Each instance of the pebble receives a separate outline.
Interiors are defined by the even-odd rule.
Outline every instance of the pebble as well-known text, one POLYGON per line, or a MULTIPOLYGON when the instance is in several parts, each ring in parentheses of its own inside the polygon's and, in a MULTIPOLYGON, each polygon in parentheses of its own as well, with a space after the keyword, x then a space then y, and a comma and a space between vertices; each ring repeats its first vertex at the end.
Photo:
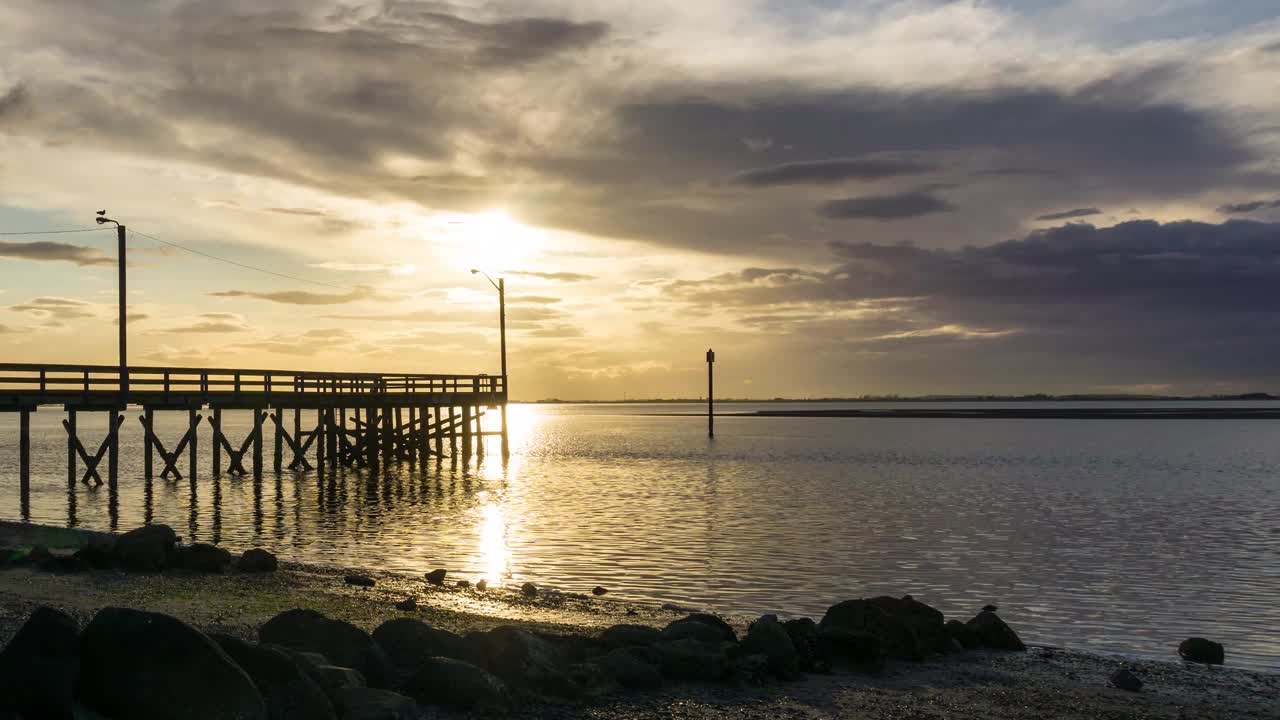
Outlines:
POLYGON ((376 581, 369 577, 361 575, 346 575, 344 580, 347 584, 362 587, 372 587, 376 585, 376 581))

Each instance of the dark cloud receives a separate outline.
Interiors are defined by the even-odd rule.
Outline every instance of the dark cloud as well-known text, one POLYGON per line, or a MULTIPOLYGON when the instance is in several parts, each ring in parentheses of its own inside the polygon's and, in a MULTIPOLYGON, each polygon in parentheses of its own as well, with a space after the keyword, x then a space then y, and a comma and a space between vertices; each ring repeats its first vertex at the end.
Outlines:
POLYGON ((26 107, 29 102, 29 94, 24 84, 17 84, 10 88, 2 94, 0 94, 0 121, 7 115, 15 114, 26 107))
POLYGON ((1046 214, 1035 217, 1036 221, 1053 221, 1092 216, 1102 214, 1102 210, 1095 208, 1078 208, 1065 211, 1046 214))
POLYGON ((602 22, 576 22, 554 18, 523 18, 487 23, 472 21, 455 15, 439 12, 421 12, 412 14, 415 18, 434 23, 439 27, 453 32, 474 46, 476 55, 487 62, 505 65, 533 62, 569 50, 584 48, 603 40, 609 33, 609 25, 602 22))
POLYGON ((116 259, 107 255, 100 250, 83 246, 57 242, 44 241, 28 242, 14 242, 0 241, 0 257, 5 257, 38 261, 60 261, 71 262, 81 266, 116 266, 116 259))
POLYGON ((249 298, 285 304, 302 305, 330 305, 350 303, 375 298, 375 293, 368 287, 356 287, 343 294, 325 293, 306 291, 288 291, 262 292, 238 290, 221 291, 210 293, 212 297, 231 298, 249 298))
POLYGON ((530 277, 561 282, 581 282, 594 280, 595 276, 587 274, 568 272, 541 272, 512 270, 508 270, 503 273, 507 275, 530 277))
POLYGON ((1280 209, 1280 200, 1274 200, 1272 201, 1252 201, 1233 204, 1226 204, 1219 207, 1218 212, 1224 214, 1245 214, 1268 209, 1280 209))
POLYGON ((194 321, 182 326, 169 328, 157 331, 163 334, 221 334, 245 332, 250 329, 243 316, 233 313, 205 313, 196 317, 194 321))
POLYGON ((850 180, 874 180, 927 173, 937 169, 936 165, 911 160, 880 158, 850 158, 788 163, 745 171, 736 176, 734 181, 739 184, 756 187, 798 184, 832 184, 850 180))
POLYGON ((953 205, 929 193, 914 191, 892 195, 856 197, 828 201, 819 206, 818 214, 826 218, 839 219, 869 219, 883 221, 899 220, 915 218, 934 213, 954 211, 953 205))
POLYGON ((9 306, 10 311, 29 313, 41 318, 59 321, 66 321, 96 317, 95 306, 91 303, 77 299, 51 296, 35 297, 26 303, 9 306))
POLYGON ((274 207, 270 208, 264 208, 264 211, 272 213, 297 216, 316 217, 327 217, 328 213, 324 211, 320 210, 305 208, 295 208, 274 207))

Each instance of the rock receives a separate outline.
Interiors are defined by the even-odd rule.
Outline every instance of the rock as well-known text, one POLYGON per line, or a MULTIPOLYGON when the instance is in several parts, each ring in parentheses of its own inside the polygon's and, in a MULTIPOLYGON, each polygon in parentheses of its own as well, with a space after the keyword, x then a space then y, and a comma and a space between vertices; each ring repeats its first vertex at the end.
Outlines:
POLYGON ((96 711, 109 717, 143 720, 178 718, 197 720, 235 718, 242 720, 266 720, 264 700, 248 675, 209 638, 177 619, 161 614, 121 608, 105 608, 96 614, 81 636, 81 673, 77 691, 80 698, 96 711))
POLYGON ((1027 649, 1016 633, 993 612, 984 610, 966 624, 969 629, 977 639, 979 647, 1009 651, 1023 651, 1027 649))
POLYGON ((482 592, 486 591, 487 587, 487 580, 481 578, 475 585, 475 590, 482 592))
POLYGON ((296 650, 319 653, 336 665, 354 668, 363 674, 370 686, 384 688, 388 678, 389 662, 382 649, 368 633, 349 623, 328 618, 315 610, 295 609, 278 614, 259 629, 260 642, 282 645, 296 650))
POLYGON ((662 674, 656 665, 650 662, 644 654, 633 648, 623 647, 608 652, 594 661, 603 671, 607 673, 621 686, 630 689, 653 689, 662 686, 662 674))
POLYGON ((362 587, 373 587, 376 585, 376 581, 372 578, 362 575, 348 575, 344 577, 344 582, 350 585, 362 587))
POLYGON ((727 655, 721 645, 701 642, 690 638, 659 642, 652 646, 662 672, 666 676, 679 681, 716 681, 724 678, 728 671, 729 663, 727 655))
POLYGON ((884 669, 886 653, 880 636, 870 632, 859 630, 852 630, 841 627, 820 628, 817 630, 818 655, 823 658, 842 661, 863 672, 878 673, 884 669))
POLYGON ((500 711, 508 708, 507 688, 497 677, 482 668, 458 659, 442 657, 426 659, 406 685, 405 691, 420 703, 437 705, 460 710, 474 710, 500 711))
POLYGON ((608 593, 607 589, 601 586, 597 586, 592 589, 592 595, 597 596, 602 596, 608 593))
POLYGON ((735 631, 720 617, 707 613, 691 613, 685 617, 674 621, 667 627, 669 628, 678 624, 687 623, 696 623, 710 626, 718 630, 722 640, 730 642, 737 642, 737 637, 735 631))
POLYGON ((368 688, 347 688, 338 692, 335 703, 343 720, 416 720, 418 713, 417 704, 413 699, 388 690, 368 688))
POLYGON ((53 556, 48 547, 36 544, 32 546, 27 555, 27 561, 38 564, 50 560, 53 556))
POLYGON ((741 655, 759 654, 765 656, 769 672, 783 680, 791 680, 798 679, 800 675, 798 654, 790 637, 783 625, 772 615, 766 615, 752 623, 738 650, 741 655))
POLYGON ((336 703, 337 696, 340 691, 350 688, 361 688, 368 687, 365 678, 358 670, 351 668, 325 664, 316 666, 317 683, 331 700, 336 703))
POLYGON ((982 611, 987 612, 995 613, 998 611, 998 607, 992 604, 988 604, 983 606, 982 611))
POLYGON ((459 580, 455 583, 455 587, 463 590, 471 588, 472 584, 470 581, 463 579, 459 580))
POLYGON ((729 676, 734 682, 743 685, 759 685, 765 683, 769 678, 770 673, 769 666, 769 659, 766 655, 759 653, 750 653, 736 656, 730 661, 729 676))
POLYGON ((414 618, 396 618, 383 623, 373 631, 372 636, 392 663, 407 671, 414 672, 433 657, 445 657, 469 661, 476 660, 473 649, 462 637, 444 629, 437 628, 414 618))
POLYGON ((538 593, 538 589, 536 585, 531 582, 526 582, 521 587, 521 593, 526 597, 536 597, 538 593))
POLYGON ((658 641, 662 634, 658 629, 648 626, 628 624, 620 624, 605 629, 600 636, 601 640, 607 644, 614 647, 639 646, 646 646, 658 641))
POLYGON ((80 669, 79 647, 80 635, 78 626, 74 619, 62 612, 48 607, 40 607, 35 610, 0 654, 0 711, 10 710, 30 718, 66 717, 73 702, 80 669))
POLYGON ((668 625, 660 634, 660 641, 672 641, 689 639, 703 643, 716 645, 725 641, 722 632, 715 627, 707 624, 695 622, 676 622, 668 625))
POLYGON ((913 599, 901 599, 885 596, 868 599, 849 600, 830 607, 817 628, 820 636, 834 630, 841 631, 831 637, 855 637, 855 633, 868 633, 878 638, 882 652, 888 658, 918 661, 933 653, 943 653, 951 648, 941 612, 913 599))
POLYGON ((811 618, 797 618, 783 622, 783 626, 788 635, 797 654, 797 661, 798 669, 802 672, 813 672, 825 669, 826 663, 820 656, 816 624, 811 618))
POLYGON ((108 569, 114 566, 116 560, 112 545, 104 543, 93 543, 75 552, 74 557, 89 567, 96 569, 108 569))
POLYGON ((1205 664, 1225 664, 1225 650, 1223 645, 1201 637, 1191 637, 1181 643, 1178 648, 1178 653, 1182 659, 1191 662, 1205 664))
POLYGON ((430 572, 426 573, 425 577, 428 583, 438 586, 443 586, 447 575, 447 570, 443 569, 437 569, 430 572))
POLYGON ((82 572, 90 569, 88 563, 76 552, 60 549, 52 552, 37 564, 40 569, 47 572, 62 573, 69 573, 82 572))
POLYGON ((555 645, 524 630, 511 626, 503 626, 484 633, 478 633, 471 636, 479 647, 484 666, 510 686, 555 695, 570 696, 574 694, 574 685, 566 674, 566 659, 555 645))
POLYGON ((201 573, 220 574, 225 572, 231 567, 232 561, 231 554, 225 549, 206 543, 197 543, 180 549, 178 553, 178 560, 181 567, 188 570, 201 573))
POLYGON ((415 598, 410 597, 395 603, 395 609, 403 611, 413 611, 417 609, 417 603, 415 598))
POLYGON ((621 686, 610 673, 604 670, 597 662, 590 662, 572 663, 567 668, 567 674, 574 685, 577 695, 589 697, 601 697, 620 690, 621 686))
POLYGON ((237 569, 241 572, 249 573, 272 572, 278 570, 278 561, 274 554, 262 548, 251 548, 243 553, 237 564, 237 569))
POLYGON ((212 638, 230 658, 246 672, 263 697, 269 720, 290 720, 297 718, 324 720, 336 720, 335 709, 324 691, 286 652, 270 646, 254 645, 230 636, 215 634, 212 638))
POLYGON ((981 642, 977 634, 964 623, 953 619, 946 622, 944 627, 952 640, 963 649, 974 649, 981 646, 981 642))
POLYGON ((1120 668, 1110 676, 1110 681, 1111 685, 1119 689, 1131 692, 1137 692, 1141 690, 1144 683, 1127 668, 1120 668))
POLYGON ((154 524, 137 528, 121 535, 115 541, 114 552, 118 563, 127 570, 144 571, 160 571, 169 565, 174 553, 177 536, 171 527, 161 524, 154 524))

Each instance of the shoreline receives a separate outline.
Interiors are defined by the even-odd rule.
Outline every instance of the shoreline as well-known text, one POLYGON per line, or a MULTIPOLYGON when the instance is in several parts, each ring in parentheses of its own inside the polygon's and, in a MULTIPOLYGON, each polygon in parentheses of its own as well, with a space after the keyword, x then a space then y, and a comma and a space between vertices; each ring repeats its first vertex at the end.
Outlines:
MULTIPOLYGON (((968 650, 918 662, 893 662, 880 674, 839 673, 806 675, 804 681, 742 686, 706 683, 675 685, 652 691, 627 691, 549 707, 534 702, 521 717, 655 718, 676 716, 695 718, 955 718, 982 717, 1038 720, 1045 717, 1174 718, 1280 718, 1280 675, 1244 669, 1113 657, 1074 650, 1033 646, 1026 652, 968 650), (1111 672, 1128 667, 1147 684, 1140 693, 1127 692, 1108 686, 1111 672)), ((354 569, 281 562, 277 572, 209 574, 173 570, 142 574, 104 569, 61 574, 29 566, 0 568, 0 643, 6 643, 37 606, 61 609, 83 623, 102 607, 121 606, 168 614, 203 630, 255 641, 257 628, 280 612, 301 606, 370 630, 388 619, 411 617, 460 634, 510 625, 545 634, 596 636, 605 627, 625 623, 662 627, 685 614, 662 608, 544 590, 531 599, 513 588, 478 590, 429 585, 424 579, 390 572, 358 571, 376 581, 372 587, 349 586, 343 578, 354 569), (404 597, 416 597, 417 607, 412 612, 395 609, 404 597)), ((54 527, 55 535, 91 543, 95 534, 54 527)), ((0 540, 11 542, 22 535, 8 522, 0 525, 0 540)), ((48 537, 48 527, 30 525, 29 537, 48 537)), ((745 628, 744 618, 726 618, 739 631, 745 628)), ((430 713, 422 717, 461 717, 450 713, 430 713)))

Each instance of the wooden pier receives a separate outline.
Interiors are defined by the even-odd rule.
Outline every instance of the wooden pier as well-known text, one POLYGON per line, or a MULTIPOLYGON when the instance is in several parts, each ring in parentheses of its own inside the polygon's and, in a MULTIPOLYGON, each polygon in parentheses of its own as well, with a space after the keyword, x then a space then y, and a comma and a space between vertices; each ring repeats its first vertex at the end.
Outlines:
POLYGON ((192 482, 197 477, 200 422, 211 426, 210 470, 212 474, 252 475, 259 480, 266 470, 265 445, 270 427, 272 471, 350 468, 376 469, 390 463, 420 464, 484 452, 484 436, 500 435, 503 455, 508 454, 506 376, 472 375, 344 373, 242 369, 135 367, 22 364, 0 363, 0 412, 19 412, 20 485, 24 508, 29 497, 31 466, 30 414, 51 406, 65 414, 68 489, 73 491, 77 482, 117 488, 121 432, 139 432, 143 440, 144 477, 180 478, 184 468, 192 482), (222 421, 225 410, 253 411, 252 428, 245 437, 231 436, 222 421), (177 437, 162 438, 156 419, 158 413, 178 413, 185 417, 185 430, 177 437), (85 437, 77 418, 89 412, 107 416, 105 438, 85 437), (481 421, 486 410, 500 410, 501 430, 483 432, 481 421), (140 427, 125 427, 125 408, 141 408, 140 427))

